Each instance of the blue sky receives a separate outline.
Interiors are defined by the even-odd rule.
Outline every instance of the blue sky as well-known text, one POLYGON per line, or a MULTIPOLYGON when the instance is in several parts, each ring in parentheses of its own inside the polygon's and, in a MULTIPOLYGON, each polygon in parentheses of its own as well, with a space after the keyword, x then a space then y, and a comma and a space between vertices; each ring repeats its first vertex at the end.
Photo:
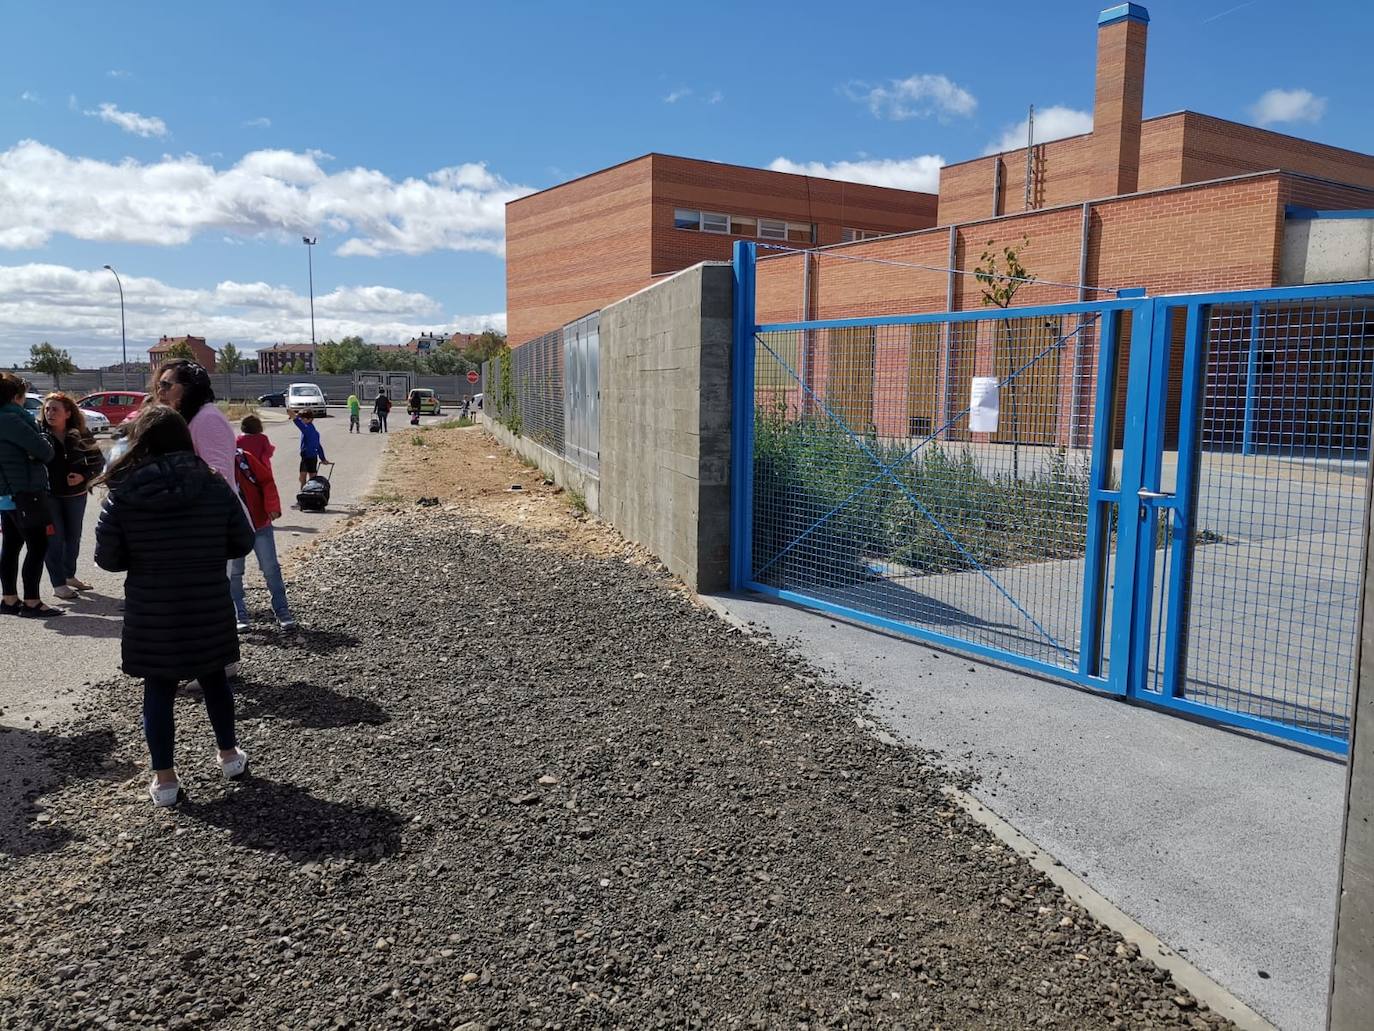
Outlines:
MULTIPOLYGON (((1005 23, 951 3, 700 3, 690 6, 583 2, 431 3, 57 4, 10 0, 0 11, 7 60, 0 64, 0 362, 22 360, 32 342, 52 339, 89 365, 118 357, 118 296, 106 262, 124 276, 131 349, 141 351, 160 334, 196 333, 245 348, 280 339, 309 339, 304 232, 316 233, 315 294, 319 338, 357 331, 376 343, 400 340, 417 331, 504 325, 501 206, 512 197, 654 150, 759 166, 780 162, 895 185, 933 188, 937 163, 976 157, 1016 128, 1033 102, 1050 134, 1083 130, 1092 99, 1097 3, 1040 2, 1005 23)), ((1187 108, 1367 152, 1373 150, 1364 80, 1374 19, 1368 4, 1172 2, 1151 3, 1146 116, 1187 108)))

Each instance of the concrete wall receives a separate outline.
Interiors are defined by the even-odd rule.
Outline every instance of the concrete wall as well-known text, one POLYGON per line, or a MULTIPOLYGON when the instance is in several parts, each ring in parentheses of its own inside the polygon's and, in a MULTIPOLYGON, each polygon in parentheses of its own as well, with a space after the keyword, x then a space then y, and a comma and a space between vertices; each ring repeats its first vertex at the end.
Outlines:
POLYGON ((514 434, 503 425, 483 412, 478 417, 480 424, 499 442, 522 457, 534 463, 557 484, 566 490, 582 495, 588 510, 593 515, 600 515, 601 496, 600 485, 597 477, 532 440, 514 434))
POLYGON ((732 272, 728 265, 701 263, 602 310, 600 323, 601 461, 600 515, 627 537, 647 547, 694 590, 705 592, 726 587, 729 569, 730 365, 732 326, 732 272))
POLYGON ((1353 281, 1374 278, 1374 219, 1358 218, 1334 218, 1312 219, 1291 218, 1286 220, 1282 250, 1280 277, 1282 285, 1295 285, 1353 281))
POLYGON ((1374 537, 1374 521, 1367 513, 1364 582, 1361 604, 1361 629, 1349 759, 1345 821, 1338 900, 1329 1021, 1330 1031, 1364 1031, 1370 1027, 1370 1016, 1374 1011, 1374 566, 1368 561, 1374 537))

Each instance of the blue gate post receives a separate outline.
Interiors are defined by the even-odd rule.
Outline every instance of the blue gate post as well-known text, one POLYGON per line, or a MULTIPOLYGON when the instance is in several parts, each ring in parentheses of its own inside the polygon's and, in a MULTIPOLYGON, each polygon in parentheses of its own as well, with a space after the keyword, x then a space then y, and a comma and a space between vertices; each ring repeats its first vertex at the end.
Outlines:
POLYGON ((1109 309, 1100 319, 1096 398, 1093 428, 1088 509, 1085 543, 1084 599, 1080 637, 1079 672, 1086 676, 1101 676, 1103 609, 1105 600, 1109 513, 1111 504, 1119 504, 1119 494, 1108 489, 1113 463, 1113 413, 1119 355, 1121 312, 1109 309))
POLYGON ((735 241, 733 248, 732 422, 730 582, 732 591, 739 591, 751 579, 752 559, 754 396, 756 319, 755 294, 756 246, 753 242, 735 241))
POLYGON ((1260 335, 1261 305, 1257 302, 1252 305, 1251 326, 1247 362, 1242 454, 1248 456, 1254 453, 1253 431, 1256 405, 1259 343, 1260 335))

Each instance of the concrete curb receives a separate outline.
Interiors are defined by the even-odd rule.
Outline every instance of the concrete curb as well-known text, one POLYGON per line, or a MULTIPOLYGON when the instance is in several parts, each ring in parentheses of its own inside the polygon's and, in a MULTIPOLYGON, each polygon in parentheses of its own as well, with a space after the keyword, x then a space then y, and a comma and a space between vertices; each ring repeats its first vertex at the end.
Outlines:
MULTIPOLYGON (((1044 874, 1072 900, 1100 922, 1139 948, 1141 956, 1169 973, 1178 986, 1244 1031, 1276 1031, 1273 1025, 1194 965, 1181 957, 1150 931, 1116 906, 973 796, 958 788, 947 786, 944 793, 973 819, 1044 874)), ((723 601, 693 593, 692 600, 697 606, 716 615, 729 625, 749 636, 756 636, 759 632, 729 611, 723 601)), ((887 743, 900 744, 880 729, 875 734, 887 743)))

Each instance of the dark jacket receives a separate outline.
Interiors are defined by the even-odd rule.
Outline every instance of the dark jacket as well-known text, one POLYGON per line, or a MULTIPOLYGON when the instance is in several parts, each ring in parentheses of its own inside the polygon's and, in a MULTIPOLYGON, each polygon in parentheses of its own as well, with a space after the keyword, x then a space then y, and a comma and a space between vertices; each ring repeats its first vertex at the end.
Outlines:
POLYGON ((84 438, 74 431, 70 431, 60 437, 49 430, 44 430, 44 435, 53 448, 53 456, 47 464, 51 493, 57 497, 73 497, 83 495, 89 490, 90 481, 103 471, 104 460, 94 439, 84 438), (82 476, 82 482, 72 487, 66 482, 69 473, 76 473, 82 476))
POLYGON ((121 667, 131 676, 184 680, 223 668, 239 659, 239 648, 225 562, 251 552, 255 535, 231 486, 190 451, 155 458, 133 468, 111 484, 96 530, 95 562, 108 571, 127 571, 121 667))
POLYGON ((47 493, 49 484, 46 464, 53 454, 51 443, 20 404, 12 403, 0 407, 0 496, 24 493, 47 493))

